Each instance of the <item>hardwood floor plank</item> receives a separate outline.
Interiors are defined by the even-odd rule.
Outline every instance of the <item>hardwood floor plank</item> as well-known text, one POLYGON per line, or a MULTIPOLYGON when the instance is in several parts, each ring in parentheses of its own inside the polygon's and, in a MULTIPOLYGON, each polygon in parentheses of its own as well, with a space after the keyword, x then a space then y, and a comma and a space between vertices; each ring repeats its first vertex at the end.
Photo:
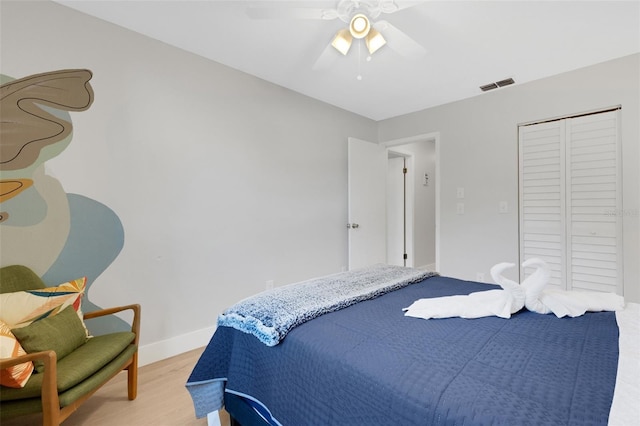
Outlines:
MULTIPOLYGON (((99 390, 62 424, 65 426, 130 426, 146 425, 167 426, 207 426, 207 419, 196 419, 191 397, 185 387, 187 379, 204 348, 201 348, 158 362, 140 368, 138 374, 138 395, 135 401, 127 400, 127 388, 126 373, 122 372, 99 390)), ((1 426, 28 426, 41 424, 41 415, 3 421, 1 426)), ((221 419, 223 426, 229 426, 228 416, 223 413, 221 419)))

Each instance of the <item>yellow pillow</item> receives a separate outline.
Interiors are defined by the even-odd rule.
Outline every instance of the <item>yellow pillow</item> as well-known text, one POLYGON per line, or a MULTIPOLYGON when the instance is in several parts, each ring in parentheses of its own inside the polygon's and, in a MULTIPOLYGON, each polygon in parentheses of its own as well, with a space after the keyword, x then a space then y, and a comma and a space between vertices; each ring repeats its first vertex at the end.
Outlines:
MULTIPOLYGON (((23 388, 34 370, 34 364, 31 362, 27 362, 4 369, 0 370, 0 385, 15 388, 23 388)), ((8 327, 4 322, 0 321, 0 358, 12 358, 27 354, 8 327)))
POLYGON ((12 329, 26 326, 41 319, 56 315, 68 306, 72 306, 84 325, 81 303, 86 288, 86 277, 84 277, 61 284, 56 287, 48 287, 40 289, 0 294, 0 320, 9 325, 12 329))

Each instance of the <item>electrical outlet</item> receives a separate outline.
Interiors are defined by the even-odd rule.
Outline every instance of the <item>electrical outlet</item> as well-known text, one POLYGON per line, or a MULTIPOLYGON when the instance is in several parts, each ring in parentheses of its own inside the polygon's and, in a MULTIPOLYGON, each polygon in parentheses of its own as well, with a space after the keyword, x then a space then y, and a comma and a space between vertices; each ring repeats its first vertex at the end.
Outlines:
POLYGON ((460 215, 464 214, 464 203, 457 203, 456 209, 456 213, 460 215))
POLYGON ((457 188, 456 197, 459 199, 463 199, 465 196, 464 192, 464 188, 463 187, 459 187, 457 188))

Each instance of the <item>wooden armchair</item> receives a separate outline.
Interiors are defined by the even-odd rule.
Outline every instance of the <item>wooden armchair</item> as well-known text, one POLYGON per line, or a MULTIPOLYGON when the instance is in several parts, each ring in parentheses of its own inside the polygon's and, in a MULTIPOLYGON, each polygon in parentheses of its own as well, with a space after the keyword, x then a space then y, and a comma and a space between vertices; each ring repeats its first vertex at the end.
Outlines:
MULTIPOLYGON (((43 350, 15 357, 0 359, 0 370, 28 362, 38 362, 41 372, 34 372, 22 388, 0 386, 0 420, 33 413, 42 412, 44 426, 59 425, 104 384, 121 371, 127 369, 128 379, 128 398, 133 401, 137 395, 137 373, 140 320, 140 306, 136 304, 89 312, 83 315, 84 320, 129 310, 133 312, 131 331, 117 332, 88 338, 85 342, 59 359, 55 350, 43 350)), ((20 265, 14 265, 0 268, 0 293, 5 294, 46 288, 40 278, 28 268, 20 265)), ((20 329, 12 329, 15 335, 20 329)), ((63 313, 58 313, 58 317, 62 318, 63 313)))

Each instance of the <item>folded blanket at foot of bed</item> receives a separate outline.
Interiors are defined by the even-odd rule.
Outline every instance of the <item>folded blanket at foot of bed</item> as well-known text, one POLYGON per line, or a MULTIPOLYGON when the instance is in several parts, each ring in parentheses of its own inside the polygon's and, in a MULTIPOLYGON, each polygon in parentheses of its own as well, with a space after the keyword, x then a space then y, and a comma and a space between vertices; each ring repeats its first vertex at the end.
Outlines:
POLYGON ((574 317, 583 315, 587 312, 620 311, 625 305, 623 297, 612 293, 577 291, 566 291, 545 289, 550 277, 549 267, 542 259, 533 258, 523 262, 523 267, 536 267, 535 271, 520 284, 504 277, 501 272, 516 265, 509 263, 500 263, 491 268, 491 274, 494 281, 501 286, 503 290, 491 290, 469 294, 417 300, 404 310, 406 316, 426 319, 455 317, 468 318, 477 318, 491 316, 507 318, 524 307, 533 312, 543 314, 553 313, 559 318, 567 316, 574 317))
POLYGON ((324 314, 339 310, 364 300, 368 300, 436 275, 438 273, 405 267, 379 264, 369 267, 331 275, 276 288, 243 300, 225 311, 218 317, 218 326, 228 326, 253 335, 268 346, 275 346, 284 338, 289 331, 298 325, 324 314))

